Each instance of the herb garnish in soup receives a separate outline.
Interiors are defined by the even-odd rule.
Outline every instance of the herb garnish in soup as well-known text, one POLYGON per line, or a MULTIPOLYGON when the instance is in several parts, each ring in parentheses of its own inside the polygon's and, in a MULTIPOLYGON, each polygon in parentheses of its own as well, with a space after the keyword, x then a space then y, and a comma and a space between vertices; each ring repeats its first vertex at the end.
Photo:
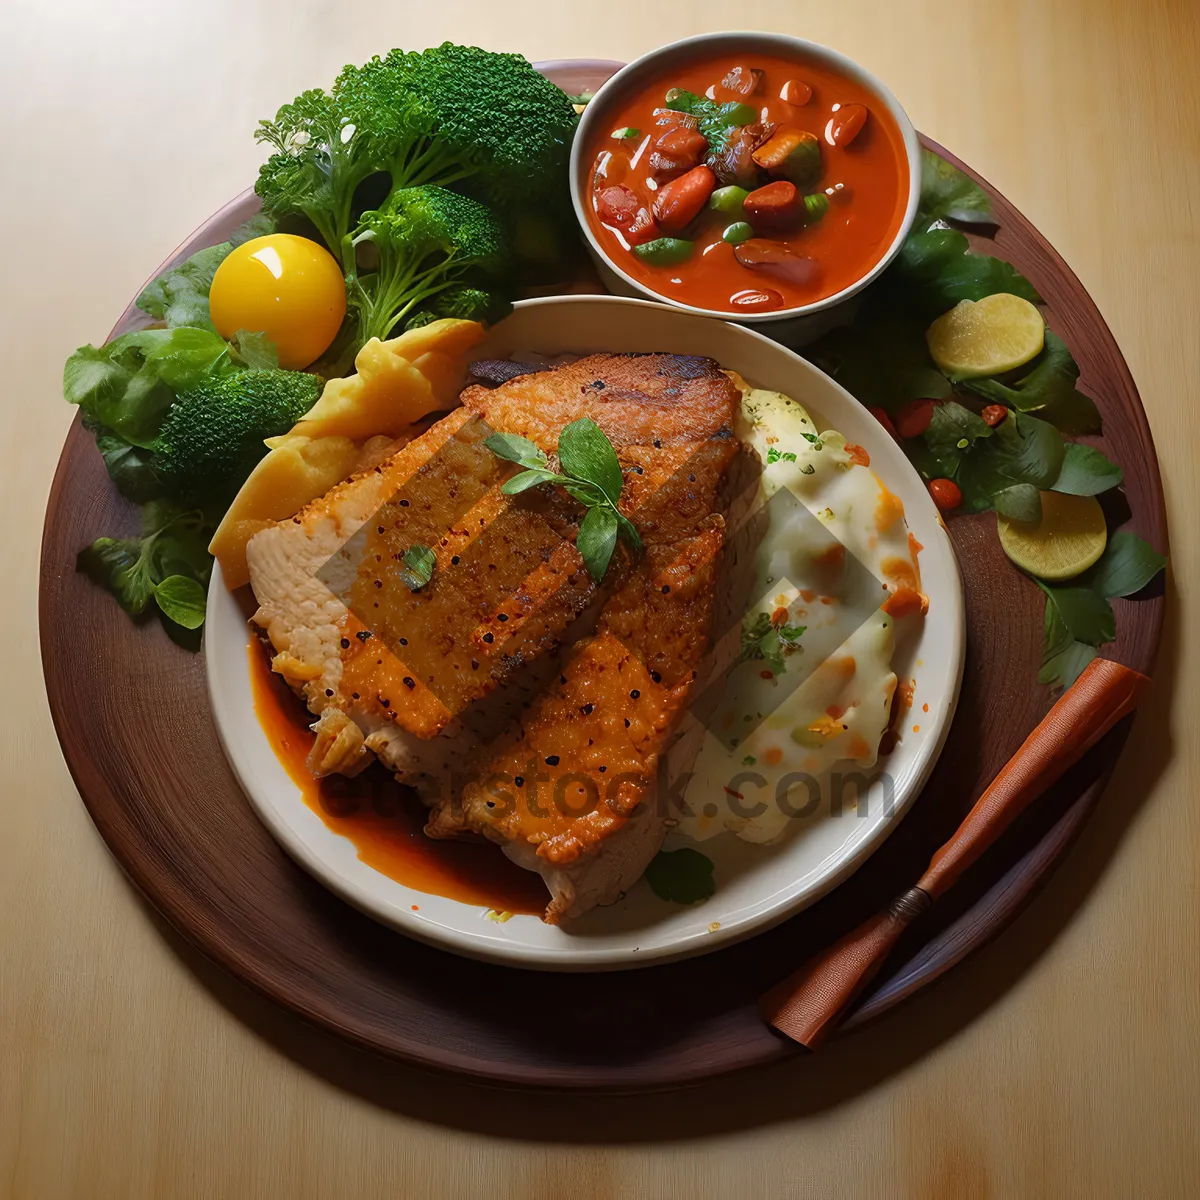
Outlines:
POLYGON ((594 233, 613 260, 638 282, 665 296, 696 307, 739 313, 763 312, 808 304, 835 294, 857 282, 886 252, 901 225, 908 194, 908 165, 900 131, 882 103, 869 90, 822 65, 753 54, 697 62, 643 88, 617 109, 590 149, 588 216, 594 233))

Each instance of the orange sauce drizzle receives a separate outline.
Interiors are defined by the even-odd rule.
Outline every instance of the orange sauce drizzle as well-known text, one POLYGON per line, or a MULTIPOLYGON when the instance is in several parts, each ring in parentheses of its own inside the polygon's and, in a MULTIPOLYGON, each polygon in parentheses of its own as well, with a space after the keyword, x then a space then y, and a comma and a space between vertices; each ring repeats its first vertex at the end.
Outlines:
POLYGON ((314 719, 269 666, 268 656, 256 637, 247 648, 256 717, 279 762, 300 790, 304 802, 334 832, 351 840, 362 862, 399 883, 417 891, 503 912, 541 914, 548 900, 542 879, 510 862, 497 847, 478 843, 433 840, 424 835, 425 809, 411 792, 397 783, 381 766, 372 766, 354 779, 333 775, 317 780, 309 772, 304 762, 315 738, 307 726, 314 719))

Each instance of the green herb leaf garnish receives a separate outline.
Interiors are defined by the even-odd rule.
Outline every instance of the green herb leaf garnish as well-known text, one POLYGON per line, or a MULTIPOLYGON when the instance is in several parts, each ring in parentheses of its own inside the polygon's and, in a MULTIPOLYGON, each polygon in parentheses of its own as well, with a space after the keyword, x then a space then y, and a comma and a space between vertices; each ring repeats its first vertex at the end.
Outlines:
POLYGON ((635 525, 617 510, 623 484, 623 475, 614 447, 599 426, 587 417, 564 426, 559 435, 557 450, 561 474, 548 469, 546 455, 533 443, 518 435, 498 433, 489 436, 484 443, 497 457, 517 464, 527 469, 503 483, 501 491, 511 496, 543 484, 558 484, 588 510, 579 526, 576 544, 590 576, 598 582, 603 580, 619 538, 637 553, 643 546, 635 525))
POLYGON ((741 634, 741 647, 737 661, 763 660, 773 676, 778 676, 786 670, 785 656, 792 647, 798 648, 798 644, 807 626, 776 625, 772 622, 771 615, 765 612, 759 612, 752 621, 748 619, 744 622, 741 634))
POLYGON ((1079 369, 1067 346, 1057 335, 1046 329, 1044 347, 1023 376, 1010 384, 993 379, 975 379, 963 381, 963 386, 991 403, 1000 403, 1025 413, 1033 413, 1054 425, 1062 432, 1073 436, 1100 433, 1101 419, 1093 400, 1077 389, 1079 369))
POLYGON ((213 562, 206 549, 214 527, 199 510, 186 510, 170 501, 160 500, 145 504, 142 510, 142 531, 139 537, 121 539, 99 538, 78 555, 77 568, 111 591, 123 608, 134 617, 145 616, 156 601, 164 616, 187 629, 197 628, 204 620, 204 595, 213 562))
POLYGON ((436 562, 435 552, 427 545, 416 543, 402 555, 405 568, 401 574, 402 581, 409 590, 415 592, 429 584, 432 578, 436 562))
POLYGON ((672 88, 667 94, 665 102, 667 108, 696 116, 699 131, 709 143, 710 149, 718 152, 724 148, 727 140, 734 129, 753 123, 758 119, 758 110, 751 105, 741 102, 718 103, 686 90, 672 88))
POLYGON ((923 149, 921 199, 915 225, 917 229, 926 231, 939 221, 951 220, 967 224, 994 224, 989 196, 965 174, 932 152, 923 149))
POLYGON ((1059 474, 1049 490, 1076 495, 1098 495, 1122 483, 1123 475, 1120 467, 1113 463, 1099 450, 1081 443, 1069 443, 1065 445, 1063 461, 1059 474))
POLYGON ((1100 559, 1082 578, 1087 587, 1107 598, 1130 596, 1141 590, 1165 567, 1167 559, 1134 533, 1127 531, 1118 531, 1110 537, 1105 552, 1100 559))
POLYGON ((206 592, 197 580, 183 575, 171 575, 158 584, 154 592, 154 598, 159 608, 168 619, 186 629, 192 630, 197 629, 205 622, 206 592))
POLYGON ((1038 678, 1039 682, 1062 688, 1069 687, 1098 652, 1098 647, 1115 638, 1115 619, 1109 598, 1132 595, 1147 585, 1166 566, 1166 558, 1131 531, 1119 531, 1110 537, 1105 553, 1093 567, 1068 587, 1053 586, 1038 581, 1046 597, 1042 663, 1038 678))
POLYGON ((712 861, 705 855, 691 848, 685 847, 675 851, 661 851, 652 859, 645 872, 645 878, 656 896, 670 902, 682 904, 695 904, 712 896, 716 889, 712 861))

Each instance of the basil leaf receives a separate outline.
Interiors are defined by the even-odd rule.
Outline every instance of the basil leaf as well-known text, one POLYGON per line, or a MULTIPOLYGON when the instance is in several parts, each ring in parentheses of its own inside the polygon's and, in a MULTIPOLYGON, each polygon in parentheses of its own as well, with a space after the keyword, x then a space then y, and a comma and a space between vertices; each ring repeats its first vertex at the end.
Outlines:
POLYGON ((616 517, 619 535, 634 552, 640 551, 643 547, 643 542, 635 525, 623 515, 617 512, 616 517))
POLYGON ((606 505, 589 508, 579 527, 576 544, 588 572, 596 582, 600 582, 604 577, 616 545, 618 525, 616 513, 606 505))
POLYGON ((1104 596, 1086 586, 1057 587, 1038 581, 1039 585, 1047 597, 1047 604, 1053 605, 1068 634, 1076 640, 1097 646, 1110 642, 1115 638, 1115 620, 1111 606, 1104 596))
POLYGON ((917 230, 928 230, 935 222, 946 219, 973 224, 994 224, 989 198, 986 193, 965 174, 929 150, 922 149, 922 179, 921 196, 916 223, 917 230))
POLYGON ((1076 388, 1079 369, 1067 346, 1056 334, 1047 329, 1043 349, 1023 376, 1010 384, 1001 383, 993 378, 963 380, 963 385, 971 391, 993 402, 1005 404, 1022 412, 1036 413, 1069 435, 1097 434, 1101 429, 1101 418, 1093 400, 1076 388))
POLYGON ((562 477, 554 472, 547 469, 538 468, 524 471, 507 480, 501 487, 501 493, 508 495, 515 495, 538 485, 554 482, 561 482, 562 477))
POLYGON ((1035 523, 1041 520, 1042 506, 1039 489, 1030 484, 1023 483, 1014 485, 996 492, 992 499, 995 511, 1011 520, 1029 523, 1035 523))
POLYGON ((1064 456, 1064 440, 1053 426, 1032 417, 1012 413, 1001 424, 993 429, 991 437, 976 444, 971 453, 963 458, 957 480, 963 495, 964 512, 979 512, 991 508, 996 493, 1018 483, 1027 483, 1044 490, 1058 477, 1064 456))
POLYGON ((1113 463, 1100 451, 1092 447, 1073 442, 1066 445, 1061 469, 1050 490, 1070 494, 1084 496, 1097 495, 1119 485, 1123 477, 1120 467, 1113 463))
POLYGON ((560 433, 558 441, 558 455, 563 472, 576 479, 594 483, 610 502, 615 505, 620 495, 623 484, 623 475, 614 447, 608 438, 595 422, 585 417, 568 424, 560 433))
POLYGON ((436 563, 436 553, 427 545, 416 543, 403 554, 404 569, 401 574, 401 580, 410 591, 419 591, 431 581, 436 563))
POLYGON ((485 441, 485 446, 497 457, 531 469, 545 467, 547 460, 546 455, 533 442, 519 435, 501 432, 491 434, 485 441))
POLYGON ((1089 644, 1072 640, 1068 640, 1064 647, 1058 652, 1045 659, 1038 673, 1038 682, 1065 689, 1073 684, 1085 668, 1098 654, 1097 648, 1089 644))
POLYGON ((928 427, 922 436, 929 456, 928 465, 932 477, 955 478, 963 456, 978 439, 990 437, 993 431, 978 415, 952 399, 935 406, 928 427))
POLYGON ((1098 595, 1104 597, 1122 597, 1131 595, 1141 590, 1165 567, 1167 560, 1140 537, 1129 531, 1118 531, 1110 537, 1105 551, 1101 558, 1082 578, 1081 582, 1098 595))
POLYGON ((976 300, 1000 292, 1016 294, 1034 303, 1040 302, 1040 296, 1030 283, 1010 264, 990 256, 971 253, 966 235, 953 229, 936 229, 908 236, 888 274, 887 282, 901 291, 905 303, 926 320, 942 314, 964 299, 976 300))
POLYGON ((673 851, 661 851, 651 860, 644 873, 647 882, 656 896, 666 901, 682 904, 692 904, 705 900, 714 894, 716 889, 712 861, 705 855, 688 847, 673 851))
POLYGON ((170 575, 157 585, 153 595, 159 608, 168 619, 188 630, 198 629, 204 622, 205 618, 206 595, 204 588, 195 579, 182 575, 170 575))
POLYGON ((590 507, 598 505, 608 505, 607 498, 600 488, 590 482, 578 480, 562 475, 556 475, 555 478, 568 493, 580 503, 590 507))

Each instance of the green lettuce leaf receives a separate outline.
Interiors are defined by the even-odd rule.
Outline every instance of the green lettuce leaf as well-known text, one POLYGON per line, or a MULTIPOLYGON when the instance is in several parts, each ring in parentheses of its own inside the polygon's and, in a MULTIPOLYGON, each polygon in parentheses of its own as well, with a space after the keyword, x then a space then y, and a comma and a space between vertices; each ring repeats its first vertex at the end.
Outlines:
POLYGON ((226 342, 214 333, 195 328, 141 330, 126 334, 101 347, 83 346, 65 362, 63 384, 65 400, 78 405, 91 421, 106 428, 131 445, 149 449, 176 394, 194 386, 212 374, 234 370, 226 342))

